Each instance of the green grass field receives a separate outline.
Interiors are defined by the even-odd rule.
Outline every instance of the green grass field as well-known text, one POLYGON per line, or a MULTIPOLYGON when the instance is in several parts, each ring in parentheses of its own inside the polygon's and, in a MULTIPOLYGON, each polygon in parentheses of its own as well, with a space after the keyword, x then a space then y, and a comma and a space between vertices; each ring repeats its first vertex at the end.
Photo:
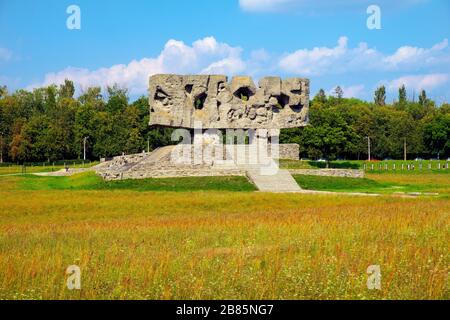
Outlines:
MULTIPOLYGON (((449 161, 443 160, 424 160, 420 161, 410 160, 407 161, 399 160, 371 161, 357 160, 341 160, 337 161, 330 161, 329 168, 354 169, 364 169, 364 165, 367 173, 406 174, 442 173, 449 172, 450 169, 446 170, 446 166, 449 161), (413 165, 415 170, 406 170, 409 164, 411 169, 413 165), (421 163, 422 168, 419 167, 421 163), (386 165, 388 169, 386 171, 386 165)), ((285 160, 280 160, 280 167, 288 169, 315 169, 326 168, 327 164, 326 162, 313 161, 285 160)))
POLYGON ((186 191, 207 191, 211 190, 222 191, 254 191, 257 189, 243 177, 193 177, 154 179, 130 180, 110 181, 106 182, 92 172, 88 172, 66 177, 55 177, 28 175, 16 177, 10 179, 18 189, 23 190, 130 190, 143 192, 146 191, 175 191, 179 192, 186 191))
MULTIPOLYGON (((238 191, 247 192, 257 190, 245 177, 194 177, 132 180, 112 181, 106 182, 92 172, 87 172, 68 177, 59 177, 37 176, 31 174, 9 177, 9 188, 14 188, 20 190, 130 190, 143 192, 150 191, 175 191, 179 192, 190 191, 238 191)), ((450 175, 445 173, 407 174, 369 174, 364 178, 350 178, 315 176, 298 175, 294 176, 297 182, 303 189, 310 190, 341 192, 353 192, 386 194, 401 193, 412 193, 433 194, 437 193, 441 196, 450 196, 450 175)), ((8 177, 4 176, 3 181, 8 177)))
POLYGON ((30 175, 0 176, 0 299, 450 299, 449 264, 450 223, 449 175, 444 173, 412 174, 369 174, 366 179, 328 178, 304 176, 295 177, 302 187, 320 190, 390 193, 398 191, 440 192, 439 196, 404 198, 388 195, 373 197, 338 195, 277 194, 252 192, 255 188, 244 177, 187 178, 105 182, 90 172, 68 177, 41 177, 30 175), (65 269, 70 265, 78 265, 81 269, 81 290, 67 290, 65 269), (367 290, 367 269, 369 265, 381 265, 382 290, 367 290))
POLYGON ((450 196, 450 175, 427 173, 429 174, 416 175, 417 179, 411 179, 411 174, 397 174, 393 175, 385 174, 381 175, 377 174, 367 174, 365 178, 352 178, 336 177, 314 176, 298 175, 294 176, 297 182, 303 189, 327 191, 342 192, 355 192, 384 194, 397 193, 437 193, 443 196, 450 196), (397 179, 392 179, 393 176, 397 179))
MULTIPOLYGON (((66 168, 61 160, 58 163, 54 165, 50 165, 47 163, 37 164, 39 163, 21 165, 15 164, 0 164, 0 176, 4 175, 32 173, 47 172, 57 171, 66 168)), ((83 163, 84 162, 67 161, 66 165, 72 168, 88 168, 95 165, 99 163, 98 161, 95 161, 83 163)))

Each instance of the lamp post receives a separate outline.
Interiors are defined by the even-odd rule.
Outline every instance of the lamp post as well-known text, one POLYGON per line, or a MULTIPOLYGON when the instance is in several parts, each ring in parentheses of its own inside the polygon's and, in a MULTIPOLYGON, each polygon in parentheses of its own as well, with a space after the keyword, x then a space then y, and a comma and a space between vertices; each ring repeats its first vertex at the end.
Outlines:
POLYGON ((88 137, 86 137, 88 136, 84 137, 83 144, 83 150, 84 148, 83 152, 83 156, 84 154, 83 158, 85 162, 86 158, 86 144, 88 137))
POLYGON ((0 163, 3 163, 3 136, 4 132, 2 132, 4 131, 0 132, 0 163))
POLYGON ((0 163, 3 163, 3 132, 1 132, 0 135, 0 163))
POLYGON ((404 138, 404 161, 407 161, 407 145, 406 138, 404 138))

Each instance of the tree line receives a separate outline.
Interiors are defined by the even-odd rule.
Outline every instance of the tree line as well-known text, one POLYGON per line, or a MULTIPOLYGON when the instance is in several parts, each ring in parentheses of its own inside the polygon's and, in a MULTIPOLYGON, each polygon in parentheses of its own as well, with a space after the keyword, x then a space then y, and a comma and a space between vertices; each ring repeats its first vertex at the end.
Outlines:
POLYGON ((0 92, 0 148, 2 152, 3 161, 15 162, 46 161, 52 161, 64 159, 82 159, 84 155, 84 142, 86 138, 86 154, 88 159, 98 159, 123 154, 137 153, 170 143, 170 129, 150 128, 148 124, 149 120, 148 99, 143 96, 130 104, 126 89, 116 86, 108 87, 104 96, 100 87, 90 87, 77 98, 74 97, 75 89, 72 81, 66 80, 61 86, 54 85, 29 91, 25 90, 18 90, 12 94, 8 93, 4 86, 0 92))
POLYGON ((367 159, 368 153, 368 139, 371 144, 371 157, 377 159, 403 159, 406 144, 407 159, 420 158, 436 158, 445 159, 450 156, 450 105, 445 103, 440 106, 427 97, 425 90, 421 90, 418 101, 408 101, 406 90, 404 85, 398 89, 398 99, 391 104, 386 104, 386 90, 383 85, 375 90, 373 102, 368 102, 353 98, 343 98, 343 90, 338 86, 333 95, 327 96, 322 88, 310 103, 310 121, 308 127, 282 130, 280 139, 282 143, 290 142, 299 143, 301 156, 307 158, 324 158, 329 160, 340 159, 367 159))
MULTIPOLYGON (((51 161, 66 159, 82 159, 85 140, 87 158, 91 160, 115 155, 137 153, 172 143, 171 138, 172 129, 149 127, 148 97, 143 96, 130 103, 126 89, 117 86, 107 87, 104 94, 100 87, 90 87, 76 98, 73 81, 67 80, 61 86, 54 85, 30 90, 18 90, 10 94, 6 87, 0 87, 0 154, 2 162, 51 161)), ((427 98, 426 92, 422 91, 417 102, 408 101, 404 85, 399 91, 399 100, 391 104, 386 104, 386 91, 384 87, 378 88, 374 94, 374 102, 367 102, 353 98, 344 98, 342 88, 337 88, 334 95, 327 96, 322 89, 310 102, 310 123, 307 127, 281 130, 280 143, 299 143, 301 157, 333 159, 362 159, 367 157, 367 140, 370 136, 372 147, 372 157, 380 159, 391 158, 402 158, 406 141, 408 158, 422 157, 427 158, 446 158, 450 156, 450 104, 436 106, 435 102, 427 98)))

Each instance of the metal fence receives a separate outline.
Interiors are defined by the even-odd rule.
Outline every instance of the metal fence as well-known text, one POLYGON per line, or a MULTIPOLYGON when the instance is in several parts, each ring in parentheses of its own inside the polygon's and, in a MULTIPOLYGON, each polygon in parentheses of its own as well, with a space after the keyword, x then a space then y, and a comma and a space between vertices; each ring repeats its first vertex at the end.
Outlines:
POLYGON ((366 171, 415 171, 448 170, 449 168, 449 162, 436 161, 434 162, 430 161, 424 162, 418 162, 414 161, 414 162, 390 163, 385 162, 373 163, 364 163, 362 168, 366 171))
POLYGON ((85 160, 60 160, 62 161, 47 162, 43 162, 21 163, 23 164, 15 163, 0 163, 0 175, 15 174, 21 173, 21 174, 37 172, 50 171, 57 171, 61 169, 66 167, 73 168, 84 168, 92 166, 92 161, 88 160, 84 161, 85 160))

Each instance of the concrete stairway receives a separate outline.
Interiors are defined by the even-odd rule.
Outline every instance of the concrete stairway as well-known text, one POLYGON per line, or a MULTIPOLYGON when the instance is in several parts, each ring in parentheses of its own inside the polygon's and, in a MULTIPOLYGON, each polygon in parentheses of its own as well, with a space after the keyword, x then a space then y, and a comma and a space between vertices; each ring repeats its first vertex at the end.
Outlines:
POLYGON ((151 152, 148 156, 144 158, 133 166, 133 170, 147 170, 145 169, 152 165, 159 164, 163 161, 167 161, 167 159, 170 159, 170 154, 174 148, 174 147, 175 146, 172 145, 168 146, 160 147, 151 152))
POLYGON ((262 174, 260 168, 248 168, 246 172, 249 179, 251 181, 255 184, 260 191, 267 192, 300 192, 301 190, 300 186, 296 182, 288 170, 279 169, 277 173, 273 175, 266 175, 262 174))
MULTIPOLYGON (((197 165, 195 164, 182 164, 174 163, 171 158, 171 154, 175 147, 171 145, 159 148, 150 153, 145 153, 114 157, 113 160, 98 165, 92 168, 106 180, 129 179, 139 179, 153 177, 161 177, 169 175, 177 176, 202 175, 241 175, 245 174, 250 181, 261 191, 266 192, 300 192, 301 189, 289 172, 288 170, 281 170, 273 160, 271 165, 253 164, 249 164, 250 161, 244 161, 244 164, 240 164, 236 159, 231 159, 224 161, 214 161, 210 164, 197 165)), ((244 150, 247 159, 249 152, 244 150)))

